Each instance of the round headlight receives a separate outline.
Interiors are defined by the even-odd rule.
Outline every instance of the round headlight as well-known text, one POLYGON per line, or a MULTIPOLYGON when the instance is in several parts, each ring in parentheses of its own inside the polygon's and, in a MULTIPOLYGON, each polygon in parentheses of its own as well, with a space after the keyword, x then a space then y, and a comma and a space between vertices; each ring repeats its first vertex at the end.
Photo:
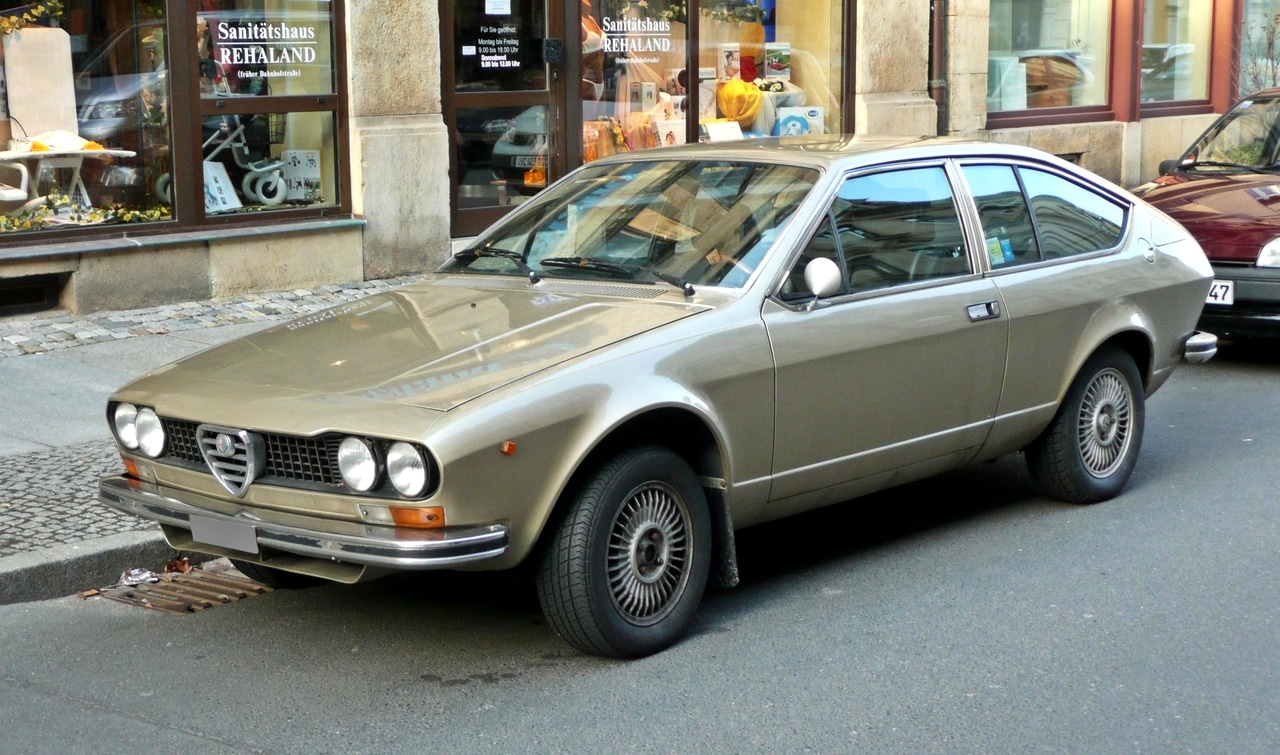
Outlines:
POLYGON ((136 430, 138 447, 144 454, 152 458, 158 458, 164 452, 166 439, 165 434, 161 421, 153 410, 149 408, 139 409, 136 416, 136 430))
POLYGON ((118 439, 127 449, 138 449, 137 427, 136 423, 138 411, 137 407, 129 403, 121 403, 116 405, 113 418, 114 428, 118 439))
POLYGON ((1275 238, 1265 244, 1260 251, 1259 257, 1256 264, 1259 267, 1268 267, 1273 268, 1280 267, 1280 238, 1275 238))
POLYGON ((378 475, 377 462, 373 450, 366 441, 353 437, 347 437, 340 443, 338 451, 338 460, 340 472, 347 486, 358 492, 367 492, 375 486, 378 475))
POLYGON ((425 490, 427 482, 427 468, 423 456, 413 445, 403 442, 397 442, 391 445, 387 453, 387 468, 389 477, 396 490, 406 497, 417 497, 425 490))

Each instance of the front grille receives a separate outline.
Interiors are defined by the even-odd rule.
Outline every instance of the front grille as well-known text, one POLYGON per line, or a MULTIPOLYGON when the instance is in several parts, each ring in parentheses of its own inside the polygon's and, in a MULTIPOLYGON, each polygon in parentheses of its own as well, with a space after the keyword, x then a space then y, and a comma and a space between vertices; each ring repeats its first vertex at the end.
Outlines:
POLYGON ((187 462, 201 464, 203 461, 196 438, 196 423, 177 420, 161 419, 168 442, 167 455, 174 457, 187 462))
POLYGON ((238 497, 243 495, 258 473, 257 460, 261 459, 256 437, 247 432, 207 425, 197 426, 197 439, 206 461, 215 477, 227 490, 238 497), (225 442, 228 448, 219 448, 225 442))
MULTIPOLYGON (((266 447, 265 467, 257 477, 261 481, 285 480, 340 489, 343 487, 337 463, 337 450, 342 438, 337 436, 315 438, 269 433, 259 433, 266 447)), ((161 418, 168 440, 167 457, 184 465, 207 469, 198 445, 196 423, 177 419, 161 418)))
POLYGON ((265 433, 261 434, 266 444, 266 465, 263 476, 334 485, 341 485, 340 472, 337 465, 338 447, 342 439, 337 437, 316 439, 276 434, 265 433))

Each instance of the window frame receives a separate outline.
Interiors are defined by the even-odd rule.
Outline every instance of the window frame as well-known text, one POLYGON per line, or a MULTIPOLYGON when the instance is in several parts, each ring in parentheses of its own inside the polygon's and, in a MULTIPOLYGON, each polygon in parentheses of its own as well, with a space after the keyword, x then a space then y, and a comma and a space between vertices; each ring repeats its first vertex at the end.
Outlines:
POLYGON ((1211 21, 1208 95, 1207 99, 1141 103, 1141 59, 1144 4, 1154 0, 1111 0, 1111 34, 1107 80, 1108 103, 1104 105, 987 112, 985 129, 991 130, 1112 121, 1134 122, 1147 118, 1196 115, 1225 112, 1231 105, 1238 76, 1233 58, 1238 47, 1240 10, 1234 0, 1214 0, 1211 21))

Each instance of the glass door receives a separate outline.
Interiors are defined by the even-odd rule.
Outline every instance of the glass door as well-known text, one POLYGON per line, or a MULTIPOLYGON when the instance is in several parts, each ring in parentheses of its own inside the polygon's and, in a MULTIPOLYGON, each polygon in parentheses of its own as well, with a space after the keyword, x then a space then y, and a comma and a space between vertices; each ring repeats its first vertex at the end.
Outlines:
POLYGON ((453 32, 445 34, 445 116, 451 135, 452 236, 472 236, 563 174, 567 168, 562 121, 564 44, 563 19, 548 13, 548 0, 447 0, 442 3, 442 28, 453 32))

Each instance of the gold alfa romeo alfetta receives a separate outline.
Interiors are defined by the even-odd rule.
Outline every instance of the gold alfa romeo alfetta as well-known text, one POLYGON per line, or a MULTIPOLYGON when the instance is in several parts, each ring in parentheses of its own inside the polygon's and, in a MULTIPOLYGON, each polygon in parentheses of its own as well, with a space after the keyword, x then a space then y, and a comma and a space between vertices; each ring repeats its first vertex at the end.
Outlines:
POLYGON ((690 622, 709 579, 737 583, 733 531, 1002 455, 1022 452, 1045 495, 1078 504, 1105 500, 1119 493, 1138 459, 1146 398, 1165 382, 1181 359, 1208 360, 1217 339, 1193 331, 1212 276, 1200 247, 1181 227, 1130 194, 1052 156, 1019 147, 954 141, 800 137, 661 150, 600 160, 574 172, 509 215, 421 283, 321 312, 192 356, 128 384, 111 398, 106 412, 128 471, 100 483, 105 504, 158 522, 175 548, 226 556, 251 577, 282 587, 324 579, 350 583, 395 569, 506 569, 530 560, 544 613, 559 635, 583 651, 623 657, 652 653, 677 640, 690 622))

